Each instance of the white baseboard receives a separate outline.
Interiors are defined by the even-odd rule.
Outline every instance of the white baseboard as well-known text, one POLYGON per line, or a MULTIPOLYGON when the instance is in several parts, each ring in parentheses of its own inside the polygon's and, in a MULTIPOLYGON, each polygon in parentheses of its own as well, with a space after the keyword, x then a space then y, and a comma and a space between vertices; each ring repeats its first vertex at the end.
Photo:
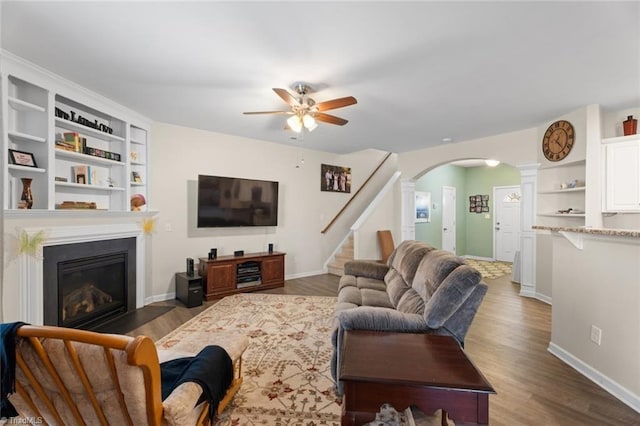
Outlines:
POLYGON ((537 298, 537 294, 532 290, 527 289, 523 289, 521 285, 521 291, 520 289, 519 295, 524 297, 537 298))
POLYGON ((469 255, 465 255, 461 257, 474 260, 486 261, 491 262, 495 261, 495 259, 491 257, 484 257, 469 255))
POLYGON ((550 297, 537 292, 535 294, 535 298, 541 301, 550 305, 552 305, 552 298, 550 297))
POLYGON ((582 361, 560 347, 553 343, 549 343, 548 351, 589 379, 598 385, 625 404, 640 414, 640 396, 635 394, 582 361))
POLYGON ((321 271, 316 271, 297 273, 298 274, 286 275, 285 280, 291 279, 302 278, 310 276, 318 275, 323 274, 327 272, 325 269, 325 271, 319 270, 321 271))
MULTIPOLYGON (((173 292, 147 297, 144 300, 144 305, 146 305, 157 302, 169 300, 172 300, 176 298, 176 294, 177 293, 173 292)), ((310 272, 306 272, 295 274, 289 275, 285 277, 285 280, 291 279, 300 278, 322 274, 327 272, 319 271, 312 271, 310 272)))
POLYGON ((169 292, 171 293, 167 293, 148 297, 145 298, 144 302, 145 306, 152 303, 169 300, 172 300, 176 298, 176 296, 175 292, 169 292))

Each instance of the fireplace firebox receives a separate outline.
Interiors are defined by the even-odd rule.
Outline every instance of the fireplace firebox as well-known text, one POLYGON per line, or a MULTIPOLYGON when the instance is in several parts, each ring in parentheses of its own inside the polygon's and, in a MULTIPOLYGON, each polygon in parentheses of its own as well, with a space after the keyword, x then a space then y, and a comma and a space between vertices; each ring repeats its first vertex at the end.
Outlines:
POLYGON ((136 303, 136 238, 117 239, 86 242, 82 243, 47 246, 43 248, 43 264, 44 324, 91 330, 98 330, 103 325, 135 309, 136 303))

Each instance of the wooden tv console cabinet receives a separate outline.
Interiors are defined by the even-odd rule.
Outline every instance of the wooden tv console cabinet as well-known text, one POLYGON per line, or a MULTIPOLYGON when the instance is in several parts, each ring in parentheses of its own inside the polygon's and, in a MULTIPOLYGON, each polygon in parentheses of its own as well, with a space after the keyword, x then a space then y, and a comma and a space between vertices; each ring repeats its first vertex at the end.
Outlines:
POLYGON ((211 260, 205 257, 199 258, 199 275, 203 277, 204 299, 209 301, 233 294, 280 287, 284 287, 284 259, 285 253, 279 252, 261 252, 259 253, 249 253, 242 256, 221 256, 211 260))

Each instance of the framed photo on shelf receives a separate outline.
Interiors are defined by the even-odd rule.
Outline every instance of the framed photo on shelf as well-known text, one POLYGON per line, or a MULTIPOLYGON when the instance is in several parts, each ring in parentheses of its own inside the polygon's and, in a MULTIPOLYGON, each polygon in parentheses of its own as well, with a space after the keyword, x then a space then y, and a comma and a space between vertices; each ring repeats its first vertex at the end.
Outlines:
POLYGON ((31 153, 10 149, 9 150, 9 154, 12 164, 17 165, 37 168, 36 160, 33 154, 31 153))
POLYGON ((134 171, 132 171, 132 176, 131 178, 133 182, 138 183, 142 183, 142 179, 139 173, 134 171))

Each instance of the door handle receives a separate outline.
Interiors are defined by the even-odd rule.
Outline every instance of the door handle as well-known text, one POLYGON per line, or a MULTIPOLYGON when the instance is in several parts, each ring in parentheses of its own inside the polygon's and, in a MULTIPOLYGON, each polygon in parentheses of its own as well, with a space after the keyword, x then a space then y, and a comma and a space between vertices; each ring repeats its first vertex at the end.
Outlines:
POLYGON ((445 227, 444 229, 443 227, 443 231, 447 231, 449 229, 445 227))

